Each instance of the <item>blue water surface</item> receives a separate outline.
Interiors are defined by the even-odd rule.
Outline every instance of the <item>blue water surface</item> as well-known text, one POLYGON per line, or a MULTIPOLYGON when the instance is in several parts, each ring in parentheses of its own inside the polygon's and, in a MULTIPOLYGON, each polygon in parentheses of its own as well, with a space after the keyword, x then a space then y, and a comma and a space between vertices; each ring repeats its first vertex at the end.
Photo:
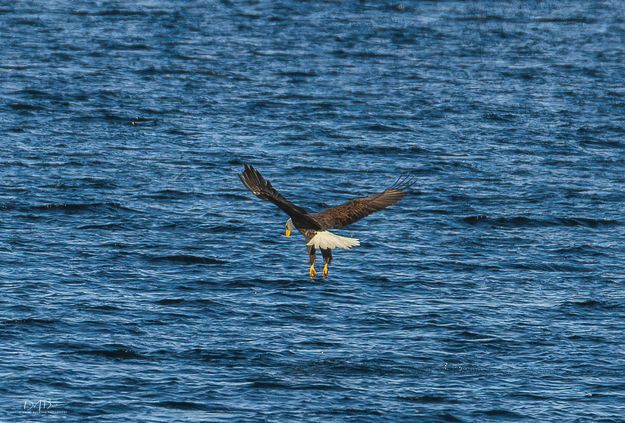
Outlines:
POLYGON ((0 421, 355 421, 622 421, 625 415, 625 216, 625 8, 622 1, 406 1, 74 1, 0 1, 0 421), (313 211, 383 189, 402 173, 417 176, 414 196, 339 233, 361 239, 360 248, 336 252, 328 280, 310 283, 303 237, 284 238, 286 214, 248 193, 237 178, 244 162, 253 164, 290 200, 313 211))

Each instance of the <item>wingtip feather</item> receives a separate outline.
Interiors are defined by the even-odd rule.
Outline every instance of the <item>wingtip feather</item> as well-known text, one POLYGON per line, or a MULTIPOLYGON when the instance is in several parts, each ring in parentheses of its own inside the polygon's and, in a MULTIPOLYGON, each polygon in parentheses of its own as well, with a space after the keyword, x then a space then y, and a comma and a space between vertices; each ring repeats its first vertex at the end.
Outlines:
POLYGON ((416 176, 413 176, 408 174, 404 174, 399 176, 397 180, 386 190, 389 191, 393 190, 401 192, 405 195, 410 192, 410 190, 417 180, 416 176))

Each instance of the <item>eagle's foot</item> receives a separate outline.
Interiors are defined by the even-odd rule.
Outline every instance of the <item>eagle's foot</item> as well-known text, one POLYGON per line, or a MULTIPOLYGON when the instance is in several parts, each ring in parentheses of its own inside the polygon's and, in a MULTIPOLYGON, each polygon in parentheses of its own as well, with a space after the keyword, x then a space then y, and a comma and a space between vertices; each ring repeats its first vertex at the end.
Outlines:
POLYGON ((328 265, 329 264, 325 263, 323 269, 322 275, 323 279, 325 279, 327 278, 329 269, 328 270, 328 265))
POLYGON ((313 279, 315 278, 317 273, 314 267, 314 265, 311 265, 309 271, 310 278, 313 279))

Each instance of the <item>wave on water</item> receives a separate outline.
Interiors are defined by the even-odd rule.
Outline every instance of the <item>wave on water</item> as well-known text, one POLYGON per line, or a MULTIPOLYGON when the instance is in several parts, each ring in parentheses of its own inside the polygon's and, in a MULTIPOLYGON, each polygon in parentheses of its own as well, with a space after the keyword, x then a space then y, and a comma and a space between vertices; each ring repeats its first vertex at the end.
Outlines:
POLYGON ((204 404, 194 402, 180 401, 163 401, 155 403, 153 405, 160 407, 176 409, 185 410, 202 410, 207 409, 207 406, 204 404))
POLYGON ((358 144, 353 143, 348 145, 336 148, 343 153, 370 155, 392 155, 415 154, 423 154, 428 153, 428 150, 418 146, 401 147, 390 145, 386 146, 358 144))
POLYGON ((50 213, 58 212, 68 214, 72 214, 92 212, 115 211, 125 211, 138 212, 135 210, 115 202, 105 202, 103 203, 52 203, 26 207, 20 207, 18 208, 24 211, 45 212, 52 212, 50 213))
POLYGON ((220 265, 228 263, 223 260, 207 257, 179 254, 181 255, 146 256, 145 257, 146 259, 153 262, 167 262, 176 264, 187 265, 194 265, 198 264, 205 265, 220 265))
POLYGON ((80 226, 78 229, 85 230, 106 230, 111 231, 122 230, 127 229, 127 226, 122 224, 116 223, 105 223, 101 224, 92 224, 80 226))
POLYGON ((59 323, 58 320, 51 319, 29 318, 22 319, 14 319, 0 320, 0 325, 27 325, 25 326, 34 325, 47 325, 59 323))
POLYGON ((114 344, 112 345, 106 345, 99 348, 91 349, 79 349, 72 351, 67 351, 60 354, 66 355, 78 355, 102 357, 109 359, 131 360, 136 359, 147 359, 147 357, 141 354, 134 349, 120 344, 114 344))
POLYGON ((622 225, 621 221, 609 219, 597 219, 582 217, 531 217, 523 216, 501 217, 489 217, 485 215, 476 215, 463 218, 464 223, 476 226, 520 228, 525 227, 556 227, 560 226, 569 227, 579 227, 598 228, 622 225))
POLYGON ((586 309, 609 310, 614 310, 625 309, 625 305, 620 304, 603 300, 587 299, 584 300, 568 301, 561 303, 561 308, 577 308, 586 309))
POLYGON ((597 22, 596 19, 591 18, 581 16, 583 17, 579 17, 559 18, 553 17, 535 18, 534 21, 540 23, 570 23, 593 24, 597 22))

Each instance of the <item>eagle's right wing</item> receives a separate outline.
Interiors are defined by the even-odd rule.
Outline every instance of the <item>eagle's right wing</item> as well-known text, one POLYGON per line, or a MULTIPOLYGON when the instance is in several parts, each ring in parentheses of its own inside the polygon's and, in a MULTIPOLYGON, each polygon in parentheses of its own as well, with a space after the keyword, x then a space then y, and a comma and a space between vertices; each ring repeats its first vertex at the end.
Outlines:
POLYGON ((253 194, 262 199, 273 203, 276 205, 290 216, 295 226, 310 229, 321 229, 321 225, 308 215, 305 209, 295 205, 289 201, 274 188, 269 181, 265 180, 262 176, 253 166, 245 164, 243 173, 238 175, 242 182, 253 194))
POLYGON ((325 228, 342 228, 351 224, 373 213, 381 210, 400 201, 407 193, 414 180, 404 177, 397 180, 393 185, 382 192, 365 197, 355 199, 338 206, 330 208, 315 215, 315 219, 325 228))

